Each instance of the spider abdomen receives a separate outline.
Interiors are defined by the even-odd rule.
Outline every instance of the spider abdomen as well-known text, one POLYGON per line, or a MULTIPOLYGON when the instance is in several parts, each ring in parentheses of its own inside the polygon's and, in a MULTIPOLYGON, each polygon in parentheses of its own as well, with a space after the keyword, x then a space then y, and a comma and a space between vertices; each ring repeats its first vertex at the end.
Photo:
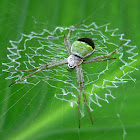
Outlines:
POLYGON ((93 40, 90 38, 81 38, 79 39, 72 44, 71 49, 71 53, 74 55, 76 55, 82 58, 84 58, 88 57, 93 54, 95 48, 93 40))

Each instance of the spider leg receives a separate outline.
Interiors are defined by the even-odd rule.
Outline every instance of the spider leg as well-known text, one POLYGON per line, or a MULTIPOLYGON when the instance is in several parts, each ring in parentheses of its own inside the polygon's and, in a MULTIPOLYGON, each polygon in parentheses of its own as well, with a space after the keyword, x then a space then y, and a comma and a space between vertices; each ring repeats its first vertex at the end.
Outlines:
POLYGON ((23 72, 21 71, 25 72, 30 71, 37 69, 36 71, 29 74, 21 78, 16 80, 12 83, 9 85, 9 87, 18 82, 19 81, 20 81, 34 75, 39 72, 45 69, 49 69, 53 67, 59 66, 65 64, 67 64, 67 59, 65 59, 63 60, 58 61, 47 63, 49 64, 45 64, 36 68, 31 69, 27 70, 23 70, 11 71, 9 72, 23 72))
POLYGON ((78 103, 78 107, 79 121, 79 129, 80 127, 80 105, 81 93, 81 89, 83 91, 83 95, 85 104, 91 120, 92 125, 93 123, 93 122, 89 108, 87 104, 87 101, 84 86, 85 88, 84 81, 84 76, 82 70, 82 66, 80 65, 78 66, 76 66, 77 74, 77 80, 79 87, 78 103))
POLYGON ((32 73, 21 78, 16 80, 9 85, 10 88, 11 86, 19 81, 20 81, 29 77, 33 75, 34 75, 42 70, 43 69, 39 69, 34 72, 32 72, 32 73))
POLYGON ((122 40, 120 44, 115 50, 114 50, 108 54, 106 55, 102 55, 92 58, 92 59, 96 60, 94 59, 99 59, 108 57, 112 55, 119 49, 123 42, 122 40))
POLYGON ((32 68, 32 69, 20 70, 12 71, 8 71, 8 73, 15 72, 26 72, 36 70, 42 67, 43 66, 39 66, 39 67, 32 68))
POLYGON ((86 96, 84 87, 84 83, 82 83, 83 94, 84 100, 87 110, 89 114, 92 125, 93 125, 93 120, 88 106, 86 96))
POLYGON ((81 64, 85 64, 95 62, 105 61, 110 60, 117 59, 115 58, 107 58, 103 59, 92 59, 86 60, 81 64))
POLYGON ((91 115, 87 102, 85 91, 84 78, 84 76, 82 70, 82 66, 80 64, 81 77, 81 84, 83 92, 84 101, 88 112, 90 117, 91 123, 93 124, 92 116, 91 115))
POLYGON ((64 37, 64 44, 67 51, 69 55, 71 54, 70 47, 67 43, 65 34, 64 37))
MULTIPOLYGON (((64 36, 64 42, 66 42, 67 46, 68 46, 68 50, 70 51, 68 51, 70 55, 71 54, 70 49, 71 51, 71 47, 69 39, 70 35, 73 30, 74 29, 81 25, 83 22, 80 22, 80 23, 76 25, 72 28, 70 29, 66 39, 65 38, 64 36)), ((64 44, 65 44, 66 43, 64 43, 64 44)))
POLYGON ((77 80, 79 88, 78 101, 78 109, 79 123, 79 129, 80 127, 80 107, 81 93, 81 79, 80 74, 81 76, 80 72, 80 68, 79 67, 81 66, 76 66, 76 71, 77 69, 76 73, 77 71, 77 80))

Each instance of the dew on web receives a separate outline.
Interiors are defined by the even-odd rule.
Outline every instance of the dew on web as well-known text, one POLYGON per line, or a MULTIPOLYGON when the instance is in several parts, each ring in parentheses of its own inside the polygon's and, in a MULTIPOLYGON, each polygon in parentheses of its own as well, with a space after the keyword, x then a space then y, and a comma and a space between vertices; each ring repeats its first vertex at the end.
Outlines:
MULTIPOLYGON (((137 47, 130 45, 131 40, 127 39, 124 39, 124 34, 118 34, 118 29, 109 29, 109 23, 104 25, 99 26, 94 22, 89 25, 83 24, 74 30, 73 31, 70 37, 70 42, 71 44, 76 40, 81 37, 89 37, 93 39, 95 44, 95 53, 89 58, 101 55, 109 54, 112 51, 123 41, 121 47, 113 57, 118 59, 114 60, 103 62, 84 64, 82 65, 83 69, 85 84, 85 89, 87 97, 88 104, 91 112, 93 109, 95 104, 100 107, 102 106, 101 102, 103 101, 109 103, 110 97, 115 100, 115 96, 111 93, 111 88, 117 88, 119 85, 119 83, 125 83, 130 80, 136 80, 131 77, 131 73, 137 69, 131 65, 137 60, 134 57, 138 54, 132 51, 137 47)), ((10 71, 30 69, 40 66, 49 62, 65 59, 69 56, 68 55, 63 42, 64 38, 64 34, 66 35, 71 27, 56 27, 52 32, 46 29, 39 33, 33 32, 29 34, 21 34, 21 38, 17 41, 10 40, 10 45, 12 45, 7 48, 9 52, 7 56, 9 63, 2 63, 6 68, 2 70, 6 72, 10 71)), ((75 70, 71 72, 67 72, 67 65, 63 65, 53 68, 44 70, 39 73, 17 83, 18 84, 34 85, 35 86, 42 81, 48 86, 52 88, 56 88, 57 91, 54 97, 60 100, 68 102, 71 107, 77 104, 78 90, 78 86, 77 81, 76 74, 75 70)), ((10 73, 6 80, 12 79, 14 81, 28 74, 25 72, 14 72, 10 73)), ((84 109, 81 109, 82 116, 84 116, 84 109)))

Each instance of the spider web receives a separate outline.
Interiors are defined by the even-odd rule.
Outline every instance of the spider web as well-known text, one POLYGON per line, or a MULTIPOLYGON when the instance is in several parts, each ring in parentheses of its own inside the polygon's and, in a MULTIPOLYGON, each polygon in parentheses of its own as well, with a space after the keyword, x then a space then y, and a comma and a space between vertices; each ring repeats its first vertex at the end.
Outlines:
MULTIPOLYGON (((93 55, 89 59, 101 55, 105 55, 109 53, 115 49, 119 45, 122 40, 123 42, 121 47, 113 57, 118 59, 114 60, 103 62, 84 64, 82 65, 83 69, 85 84, 85 88, 88 104, 90 111, 93 111, 95 104, 100 107, 102 106, 102 102, 110 103, 109 102, 110 97, 115 100, 115 96, 111 93, 111 89, 119 87, 119 83, 125 83, 130 80, 136 81, 136 79, 132 78, 131 73, 138 69, 132 66, 136 60, 134 57, 138 54, 132 51, 137 47, 130 44, 131 40, 129 39, 124 39, 124 34, 118 34, 118 28, 114 29, 110 29, 110 23, 99 26, 94 22, 88 25, 84 24, 81 25, 72 32, 70 39, 71 44, 76 40, 81 37, 89 37, 94 40, 96 49, 93 55)), ((57 27, 52 31, 45 29, 41 33, 32 32, 29 34, 21 34, 21 38, 17 41, 10 40, 10 46, 7 48, 9 52, 7 55, 9 62, 1 64, 6 68, 2 70, 6 72, 10 71, 28 69, 34 68, 47 63, 55 61, 62 60, 68 57, 68 55, 63 42, 64 34, 67 36, 69 29, 73 27, 57 27)), ((76 75, 76 71, 68 72, 67 69, 67 65, 63 65, 53 68, 44 70, 41 72, 28 78, 18 82, 17 84, 23 84, 36 86, 40 83, 45 83, 51 89, 56 89, 55 92, 54 97, 60 100, 68 102, 71 107, 77 104, 78 90, 79 92, 76 75)), ((6 80, 10 80, 14 81, 30 73, 28 72, 14 72, 10 73, 6 80)), ((81 114, 84 116, 84 108, 82 104, 81 114)))

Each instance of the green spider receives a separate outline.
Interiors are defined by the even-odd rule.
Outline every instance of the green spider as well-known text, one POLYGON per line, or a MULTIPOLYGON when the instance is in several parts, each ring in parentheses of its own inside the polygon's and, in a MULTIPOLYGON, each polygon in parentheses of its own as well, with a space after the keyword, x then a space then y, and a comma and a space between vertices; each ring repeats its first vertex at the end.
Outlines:
POLYGON ((74 69, 76 66, 77 80, 79 88, 78 101, 78 106, 79 124, 79 129, 80 127, 80 104, 81 94, 83 91, 84 102, 85 104, 90 117, 91 122, 93 125, 93 120, 88 106, 86 97, 84 81, 84 77, 82 69, 82 64, 85 64, 95 62, 105 61, 115 59, 117 58, 107 58, 116 52, 120 47, 122 43, 122 40, 119 46, 114 50, 108 54, 106 55, 101 55, 87 60, 83 60, 86 58, 90 56, 94 53, 95 47, 94 43, 92 39, 87 37, 80 38, 77 40, 71 45, 70 44, 69 38, 72 31, 73 30, 77 27, 83 23, 79 23, 81 24, 78 24, 69 30, 67 37, 64 34, 64 44, 69 55, 70 56, 66 59, 58 61, 51 62, 40 66, 32 69, 23 70, 11 71, 9 72, 26 72, 36 70, 28 75, 16 80, 12 83, 9 86, 9 87, 16 83, 33 75, 45 69, 50 69, 50 68, 59 66, 64 64, 68 64, 68 67, 70 71, 74 69))

